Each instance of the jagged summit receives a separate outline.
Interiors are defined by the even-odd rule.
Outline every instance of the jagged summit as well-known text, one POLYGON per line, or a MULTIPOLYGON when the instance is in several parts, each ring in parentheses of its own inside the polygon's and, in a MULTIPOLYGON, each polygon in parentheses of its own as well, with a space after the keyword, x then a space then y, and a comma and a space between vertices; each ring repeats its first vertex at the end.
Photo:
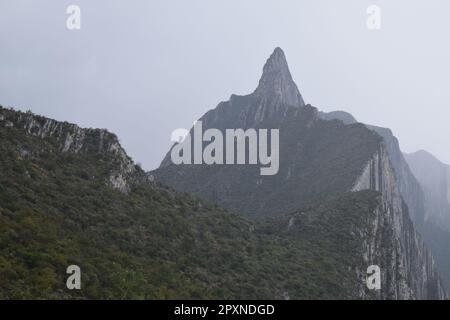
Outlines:
POLYGON ((305 104, 301 95, 296 85, 291 76, 284 52, 281 48, 277 47, 273 52, 266 62, 263 69, 263 73, 258 86, 254 93, 258 96, 268 99, 273 99, 279 102, 295 106, 304 106, 305 104))

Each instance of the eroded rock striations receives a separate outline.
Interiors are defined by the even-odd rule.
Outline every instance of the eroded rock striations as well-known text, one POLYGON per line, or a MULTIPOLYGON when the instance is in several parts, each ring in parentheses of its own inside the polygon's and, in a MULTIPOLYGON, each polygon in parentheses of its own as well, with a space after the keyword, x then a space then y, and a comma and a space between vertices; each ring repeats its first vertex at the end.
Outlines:
POLYGON ((280 130, 280 169, 278 175, 271 177, 261 177, 257 168, 251 166, 199 165, 173 165, 170 160, 170 150, 154 174, 158 180, 179 190, 191 192, 234 211, 241 212, 256 218, 279 215, 299 211, 322 202, 328 198, 359 190, 376 190, 379 194, 379 205, 373 215, 367 216, 367 226, 354 232, 368 232, 361 244, 364 263, 356 268, 356 277, 359 281, 359 298, 367 298, 364 281, 366 271, 359 267, 378 263, 382 269, 382 288, 378 293, 378 299, 444 299, 446 295, 435 267, 434 259, 416 231, 412 219, 420 221, 424 214, 420 187, 410 172, 398 148, 398 143, 391 133, 374 127, 370 129, 364 125, 353 121, 353 117, 346 116, 344 121, 336 120, 342 113, 326 115, 310 105, 305 105, 297 88, 290 75, 282 50, 277 48, 266 63, 257 89, 251 94, 244 96, 232 95, 229 101, 221 102, 215 109, 208 112, 200 119, 206 128, 216 128, 220 130, 240 128, 275 128, 280 130), (414 191, 420 196, 415 199, 414 191))
POLYGON ((65 122, 61 122, 34 114, 30 112, 23 113, 0 107, 0 125, 12 128, 14 127, 23 130, 28 134, 34 136, 44 139, 49 139, 55 142, 60 153, 74 153, 93 152, 107 154, 113 161, 115 165, 111 170, 106 182, 113 187, 125 193, 129 192, 132 184, 137 181, 142 181, 149 180, 151 176, 142 175, 132 160, 126 153, 120 144, 116 135, 107 131, 106 129, 89 129, 81 128, 75 124, 65 122))
MULTIPOLYGON (((413 222, 423 218, 422 203, 414 195, 415 183, 398 153, 398 145, 390 132, 355 123, 347 116, 345 122, 333 119, 343 114, 326 117, 315 108, 306 104, 292 79, 283 51, 277 47, 266 63, 257 90, 246 96, 232 95, 229 101, 223 102, 201 118, 205 128, 231 129, 240 128, 275 128, 280 130, 280 170, 276 176, 260 176, 259 166, 193 165, 174 166, 170 160, 170 152, 163 161, 160 168, 153 173, 158 180, 178 190, 192 192, 232 210, 258 219, 273 218, 273 225, 279 224, 280 230, 267 232, 260 224, 245 236, 252 237, 254 232, 263 238, 275 232, 287 232, 293 248, 303 248, 299 252, 308 253, 322 281, 310 284, 317 293, 326 292, 330 283, 337 296, 348 290, 344 297, 373 298, 374 292, 368 292, 365 282, 367 265, 376 264, 382 268, 382 290, 375 292, 376 299, 443 299, 447 297, 435 267, 434 259, 416 231, 413 222), (330 275, 335 279, 334 272, 321 272, 327 265, 319 265, 323 255, 332 254, 335 270, 351 270, 352 277, 345 280, 352 284, 337 286, 335 280, 329 282, 330 275), (355 225, 350 222, 344 225, 341 220, 356 212, 362 214, 366 223, 355 225), (378 204, 370 213, 364 205, 370 202, 378 204), (325 244, 315 249, 314 242, 323 240, 325 244), (356 243, 356 247, 343 245, 344 242, 356 243), (339 256, 348 256, 350 260, 340 261, 339 256), (295 217, 284 221, 285 216, 295 217)), ((107 154, 109 172, 105 180, 106 184, 125 193, 130 193, 134 183, 151 182, 151 175, 140 170, 126 154, 115 135, 101 129, 82 129, 75 125, 0 107, 0 126, 19 129, 28 135, 38 137, 55 146, 60 154, 107 154)), ((284 283, 278 289, 280 293, 277 297, 304 297, 301 285, 308 279, 293 286, 289 279, 296 279, 295 274, 289 272, 284 283)), ((21 157, 33 156, 25 147, 17 146, 21 157)), ((287 256, 287 264, 300 258, 287 256)), ((252 252, 259 252, 259 247, 249 253, 249 257, 257 259, 252 252)), ((242 281, 230 283, 233 288, 242 281)), ((244 230, 251 229, 246 224, 244 230)))
POLYGON ((365 250, 364 258, 368 265, 379 265, 385 272, 382 282, 381 298, 396 299, 441 299, 446 297, 445 289, 436 270, 435 262, 431 253, 426 247, 421 237, 415 229, 409 214, 408 207, 402 197, 396 175, 385 146, 381 145, 379 149, 369 161, 365 169, 356 182, 353 191, 370 190, 380 191, 381 195, 380 203, 375 212, 375 217, 367 223, 371 227, 370 236, 366 237, 363 244, 365 250))

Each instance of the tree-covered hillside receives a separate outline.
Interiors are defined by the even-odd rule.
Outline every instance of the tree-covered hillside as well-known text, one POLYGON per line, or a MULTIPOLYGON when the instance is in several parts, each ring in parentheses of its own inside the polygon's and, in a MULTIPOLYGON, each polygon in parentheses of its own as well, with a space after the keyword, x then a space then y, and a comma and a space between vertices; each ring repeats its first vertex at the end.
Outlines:
POLYGON ((36 135, 25 130, 21 123, 12 121, 25 114, 0 108, 0 244, 0 299, 64 299, 77 298, 97 299, 101 298, 128 299, 204 298, 239 299, 273 298, 278 299, 359 298, 358 288, 364 287, 363 279, 356 277, 356 270, 363 270, 361 241, 368 221, 378 203, 378 193, 372 192, 349 193, 339 198, 328 199, 319 205, 302 208, 295 212, 264 220, 254 221, 204 202, 189 194, 182 194, 139 178, 146 174, 136 165, 129 192, 118 191, 108 183, 111 173, 121 169, 121 164, 110 154, 94 147, 98 141, 86 140, 93 146, 77 151, 61 152, 61 141, 54 135, 36 135), (70 291, 66 287, 66 268, 72 264, 80 265, 82 274, 82 289, 70 291))

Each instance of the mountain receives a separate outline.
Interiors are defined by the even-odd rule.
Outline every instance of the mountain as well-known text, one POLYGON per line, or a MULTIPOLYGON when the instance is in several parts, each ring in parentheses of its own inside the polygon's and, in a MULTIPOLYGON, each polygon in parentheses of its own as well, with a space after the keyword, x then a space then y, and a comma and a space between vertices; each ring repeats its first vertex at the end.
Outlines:
POLYGON ((405 154, 405 157, 414 174, 420 182, 424 190, 426 197, 426 213, 425 220, 432 220, 443 223, 450 229, 450 166, 443 163, 431 154, 422 150, 417 152, 409 154, 405 154))
POLYGON ((128 156, 115 135, 103 129, 85 129, 72 124, 0 107, 0 272, 0 299, 200 299, 205 298, 228 299, 442 299, 447 297, 430 252, 415 229, 407 200, 402 197, 402 183, 385 137, 346 117, 347 123, 332 118, 344 115, 340 112, 325 120, 323 113, 305 102, 292 79, 283 51, 277 48, 266 63, 257 89, 248 96, 233 96, 202 117, 204 128, 271 128, 280 130, 280 167, 277 175, 261 176, 258 165, 173 165, 168 154, 157 171, 146 173, 128 156), (82 291, 66 290, 66 267, 72 264, 80 265, 82 272, 82 291), (381 290, 369 290, 366 285, 367 267, 376 264, 381 268, 381 290))
MULTIPOLYGON (((351 231, 363 234, 358 251, 363 253, 356 261, 363 259, 362 265, 378 264, 383 271, 382 284, 378 299, 445 298, 446 294, 436 270, 434 259, 415 229, 412 218, 420 220, 423 215, 423 203, 417 203, 413 193, 421 194, 421 189, 408 167, 392 134, 377 128, 354 122, 352 117, 342 112, 327 114, 318 111, 315 107, 305 104, 288 70, 284 55, 278 47, 267 61, 257 89, 251 94, 242 96, 232 95, 228 101, 222 102, 199 119, 205 130, 214 128, 224 133, 227 129, 279 129, 279 172, 272 176, 261 176, 258 167, 253 165, 227 165, 185 164, 175 165, 170 159, 171 149, 163 160, 159 168, 152 173, 158 181, 181 191, 190 192, 235 212, 241 212, 257 220, 278 217, 291 212, 299 215, 310 208, 326 206, 329 211, 323 215, 333 220, 333 207, 325 205, 332 199, 337 203, 351 195, 357 198, 360 191, 371 190, 372 199, 377 205, 369 210, 370 214, 364 216, 366 227, 351 231), (345 122, 334 118, 345 116, 345 122)), ((355 279, 360 279, 364 269, 350 263, 355 279)), ((346 214, 361 210, 347 202, 346 214)), ((362 291, 357 297, 366 297, 362 291)), ((190 131, 191 136, 195 136, 195 130, 190 131)))
POLYGON ((419 227, 427 244, 431 249, 436 259, 438 269, 445 283, 447 288, 450 288, 450 249, 447 247, 450 242, 450 166, 442 162, 427 151, 422 150, 417 152, 404 155, 412 171, 420 183, 424 191, 425 197, 425 218, 421 226, 419 227))
POLYGON ((264 114, 269 115, 278 110, 271 110, 270 106, 277 105, 281 106, 285 105, 304 106, 304 101, 297 87, 292 78, 284 53, 278 46, 269 58, 264 66, 263 74, 255 91, 253 96, 260 98, 261 104, 259 112, 262 116, 264 114))
MULTIPOLYGON (((400 148, 398 139, 396 138, 391 130, 387 128, 365 124, 368 129, 377 133, 382 138, 395 173, 400 192, 408 207, 410 216, 414 223, 418 226, 422 225, 425 219, 425 195, 419 182, 411 170, 400 148)), ((354 124, 359 122, 350 114, 343 111, 335 111, 333 112, 319 112, 319 116, 323 119, 328 120, 339 120, 346 124, 354 124)))
MULTIPOLYGON (((421 151, 411 154, 402 154, 398 141, 390 129, 370 125, 366 125, 368 129, 378 133, 382 137, 395 172, 401 194, 407 205, 415 228, 421 235, 435 260, 437 269, 446 289, 450 291, 450 251, 447 245, 450 241, 450 206, 447 198, 449 190, 448 185, 449 167, 430 154, 425 151, 421 151)), ((321 113, 321 117, 328 120, 337 119, 349 124, 358 122, 349 113, 339 112, 321 113)))
POLYGON ((285 57, 280 48, 276 48, 265 64, 262 77, 256 90, 251 94, 243 96, 232 95, 229 101, 219 103, 216 109, 209 111, 198 120, 202 122, 204 130, 215 128, 223 132, 228 128, 256 129, 263 128, 276 129, 283 128, 280 132, 280 169, 277 175, 263 178, 260 174, 258 166, 236 165, 231 166, 189 165, 177 166, 173 165, 169 151, 158 170, 152 173, 161 181, 184 191, 193 192, 224 207, 251 215, 284 213, 294 211, 329 194, 350 191, 354 186, 356 176, 360 174, 379 144, 380 138, 360 124, 346 126, 338 121, 323 121, 319 118, 317 108, 304 104, 302 99, 292 99, 280 97, 280 93, 291 97, 301 97, 299 92, 289 73, 285 57), (326 181, 317 176, 318 172, 328 177, 326 181), (273 71, 274 66, 281 66, 278 72, 273 71))
POLYGON ((340 111, 325 112, 319 111, 319 117, 322 119, 331 121, 332 120, 339 120, 343 122, 345 125, 352 124, 359 122, 354 118, 354 116, 347 112, 338 110, 340 111))
MULTIPOLYGON (((430 249, 435 259, 438 271, 444 282, 446 289, 450 291, 450 251, 446 244, 450 243, 450 183, 450 166, 443 163, 429 153, 423 150, 409 154, 403 154, 400 149, 398 141, 390 129, 369 125, 365 125, 371 130, 375 131, 382 137, 387 148, 389 157, 394 169, 399 185, 400 192, 408 207, 411 218, 415 226, 430 249)), ((346 112, 338 111, 327 113, 321 113, 321 117, 328 120, 337 119, 347 124, 356 123, 356 119, 346 112)))
MULTIPOLYGON (((372 190, 350 193, 310 206, 303 211, 283 214, 256 220, 232 213, 185 193, 180 193, 157 183, 128 157, 115 135, 106 130, 81 128, 76 125, 0 107, 0 246, 0 299, 200 299, 204 298, 227 299, 335 299, 380 298, 379 293, 366 289, 364 254, 374 252, 361 245, 366 235, 375 232, 387 240, 393 240, 388 234, 373 229, 372 220, 380 209, 380 195, 372 190), (66 290, 66 268, 73 264, 80 266, 82 274, 82 290, 66 290)), ((370 256, 376 261, 383 265, 383 256, 370 256)))

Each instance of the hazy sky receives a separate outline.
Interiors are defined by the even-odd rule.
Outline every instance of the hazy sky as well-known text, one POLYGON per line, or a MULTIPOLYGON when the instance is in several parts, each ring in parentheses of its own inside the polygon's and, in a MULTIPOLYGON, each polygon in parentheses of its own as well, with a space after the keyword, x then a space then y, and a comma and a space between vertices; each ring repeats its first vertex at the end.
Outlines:
POLYGON ((286 1, 234 0, 213 1, 209 0, 145 0, 140 1, 78 0, 0 0, 0 104, 76 123, 82 126, 106 128, 116 133, 129 154, 147 169, 153 169, 158 165, 171 144, 170 135, 175 128, 189 128, 194 120, 233 94, 248 94, 256 88, 265 61, 277 45, 285 51, 292 74, 306 102, 326 111, 339 109, 351 112, 359 121, 391 128, 399 139, 403 151, 428 150, 444 161, 450 163, 450 149, 446 140, 450 135, 450 85, 449 0, 306 0, 286 1), (72 3, 81 7, 81 30, 70 31, 66 27, 66 7, 72 3), (381 7, 381 31, 367 30, 367 7, 373 4, 381 7))

